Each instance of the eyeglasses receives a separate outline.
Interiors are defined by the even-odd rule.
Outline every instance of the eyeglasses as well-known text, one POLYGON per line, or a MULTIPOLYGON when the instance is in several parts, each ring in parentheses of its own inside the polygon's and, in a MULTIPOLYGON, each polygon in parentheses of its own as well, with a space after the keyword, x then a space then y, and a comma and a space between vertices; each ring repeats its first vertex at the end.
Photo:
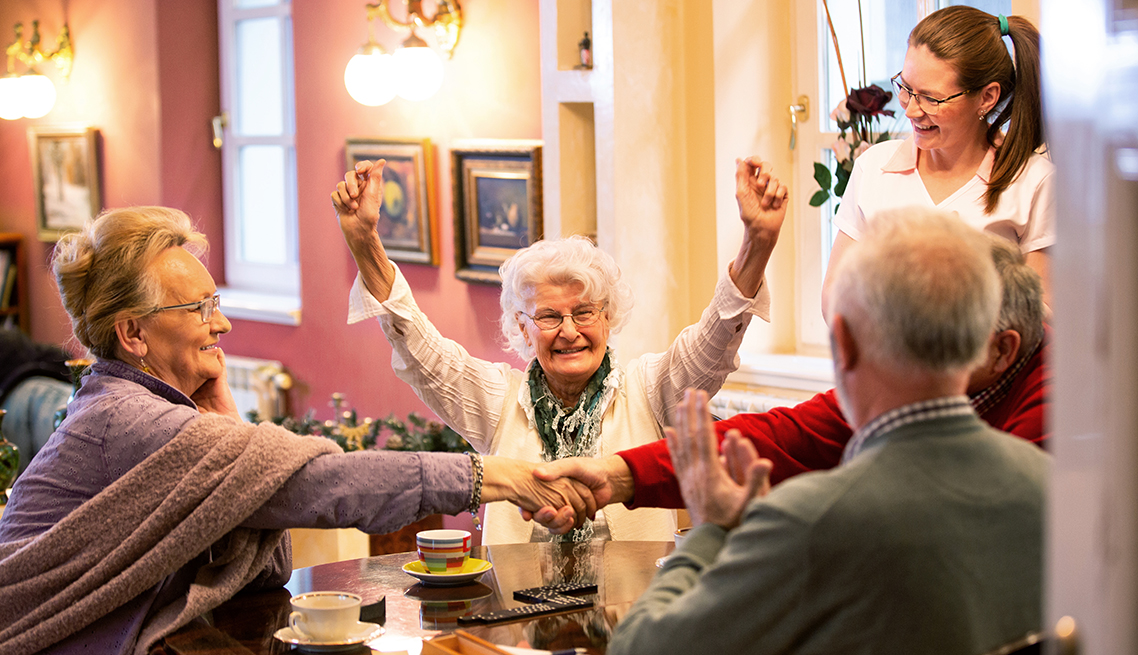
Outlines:
POLYGON ((559 314, 552 312, 543 312, 535 316, 520 312, 532 321, 541 331, 549 331, 559 328, 566 317, 571 317, 575 325, 581 327, 587 327, 597 323, 606 306, 598 307, 588 306, 579 309, 570 314, 559 314))
POLYGON ((915 98, 920 110, 927 115, 934 116, 938 113, 941 105, 958 97, 971 93, 976 89, 963 91, 942 99, 937 99, 927 95, 917 93, 900 81, 901 72, 890 79, 896 93, 898 101, 903 108, 907 108, 911 98, 915 98))
POLYGON ((209 323, 215 311, 219 309, 220 303, 220 295, 215 295, 210 298, 201 301, 162 307, 156 308, 153 313, 176 309, 185 309, 199 312, 203 323, 209 323))

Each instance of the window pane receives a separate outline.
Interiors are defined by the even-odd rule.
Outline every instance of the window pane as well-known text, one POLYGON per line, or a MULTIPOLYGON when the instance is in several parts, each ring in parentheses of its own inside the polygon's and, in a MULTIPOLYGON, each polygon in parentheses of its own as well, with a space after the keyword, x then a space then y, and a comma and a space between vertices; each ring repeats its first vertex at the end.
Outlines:
POLYGON ((1012 15, 1011 0, 940 0, 937 6, 942 7, 954 5, 965 5, 975 7, 993 15, 1012 15))
MULTIPOLYGON (((842 199, 831 195, 829 199, 820 206, 821 232, 821 258, 822 266, 821 275, 824 280, 833 244, 839 231, 833 221, 834 217, 842 199)), ((821 159, 821 163, 833 171, 835 170, 836 160, 831 149, 823 149, 821 159)))
POLYGON ((244 9, 271 6, 275 6, 282 4, 281 0, 235 0, 234 6, 239 9, 244 9))
POLYGON ((238 200, 240 216, 241 246, 241 259, 250 263, 267 264, 287 264, 286 247, 286 148, 281 146, 244 146, 240 152, 238 200))
MULTIPOLYGON (((840 50, 847 85, 851 89, 874 83, 887 91, 891 88, 888 80, 903 67, 909 33, 919 20, 917 4, 914 0, 865 0, 861 2, 866 53, 862 58, 862 33, 859 29, 858 2, 830 2, 829 7, 840 50)), ((825 99, 823 109, 828 121, 830 131, 837 131, 837 124, 828 118, 829 114, 845 96, 840 68, 822 4, 819 0, 823 54, 823 61, 821 97, 825 99)), ((906 128, 905 122, 887 120, 882 127, 893 131, 906 128)), ((889 107, 901 115, 900 108, 894 98, 889 107)))
POLYGON ((280 135, 284 130, 284 118, 281 49, 281 19, 272 17, 236 21, 237 61, 238 133, 245 136, 257 136, 280 135))

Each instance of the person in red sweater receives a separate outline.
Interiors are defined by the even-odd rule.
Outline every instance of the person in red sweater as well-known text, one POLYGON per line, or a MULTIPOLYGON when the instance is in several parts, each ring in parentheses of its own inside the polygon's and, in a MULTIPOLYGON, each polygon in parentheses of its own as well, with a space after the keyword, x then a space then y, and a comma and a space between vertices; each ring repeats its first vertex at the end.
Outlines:
MULTIPOLYGON (((967 391, 979 416, 993 427, 1044 447, 1048 435, 1044 423, 1051 374, 1045 365, 1048 354, 1041 281, 1037 273, 1026 264, 1023 255, 1012 243, 992 236, 992 255, 1004 286, 1000 317, 990 341, 986 360, 971 374, 967 391)), ((761 457, 772 460, 771 485, 806 471, 829 469, 837 465, 852 432, 840 409, 833 388, 795 406, 774 409, 764 413, 744 413, 715 423, 720 441, 728 430, 737 430, 753 443, 761 457)), ((661 440, 599 459, 567 459, 539 466, 534 475, 547 480, 565 476, 576 478, 590 486, 599 505, 621 501, 631 508, 645 507, 684 508, 666 440, 661 440)), ((533 518, 553 530, 548 510, 540 510, 533 518)))

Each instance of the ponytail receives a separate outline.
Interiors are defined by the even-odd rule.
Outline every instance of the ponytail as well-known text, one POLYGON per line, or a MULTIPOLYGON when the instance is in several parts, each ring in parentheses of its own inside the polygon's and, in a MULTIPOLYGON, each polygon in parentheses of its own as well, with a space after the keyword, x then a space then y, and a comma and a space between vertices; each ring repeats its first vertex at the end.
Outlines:
POLYGON ((1001 194, 1014 182, 1033 154, 1044 142, 1040 73, 1039 34, 1035 27, 1025 18, 1018 16, 1007 17, 1008 35, 1012 42, 1015 54, 1015 84, 1010 103, 1003 107, 991 123, 987 133, 989 143, 994 145, 1003 125, 1009 125, 1006 137, 998 149, 985 196, 985 212, 991 214, 998 205, 1001 194))

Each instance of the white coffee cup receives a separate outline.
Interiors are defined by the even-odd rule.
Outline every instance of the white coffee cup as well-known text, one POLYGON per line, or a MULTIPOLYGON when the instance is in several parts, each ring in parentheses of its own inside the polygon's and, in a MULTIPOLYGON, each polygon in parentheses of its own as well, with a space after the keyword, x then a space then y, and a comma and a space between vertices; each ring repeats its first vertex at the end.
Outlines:
POLYGON ((290 599, 292 610, 289 616, 289 627, 301 637, 314 642, 330 642, 341 641, 347 638, 358 623, 362 600, 360 596, 346 592, 328 591, 304 593, 290 599))
POLYGON ((674 539, 676 548, 679 548, 685 539, 692 528, 690 527, 684 527, 676 530, 674 534, 674 539))

